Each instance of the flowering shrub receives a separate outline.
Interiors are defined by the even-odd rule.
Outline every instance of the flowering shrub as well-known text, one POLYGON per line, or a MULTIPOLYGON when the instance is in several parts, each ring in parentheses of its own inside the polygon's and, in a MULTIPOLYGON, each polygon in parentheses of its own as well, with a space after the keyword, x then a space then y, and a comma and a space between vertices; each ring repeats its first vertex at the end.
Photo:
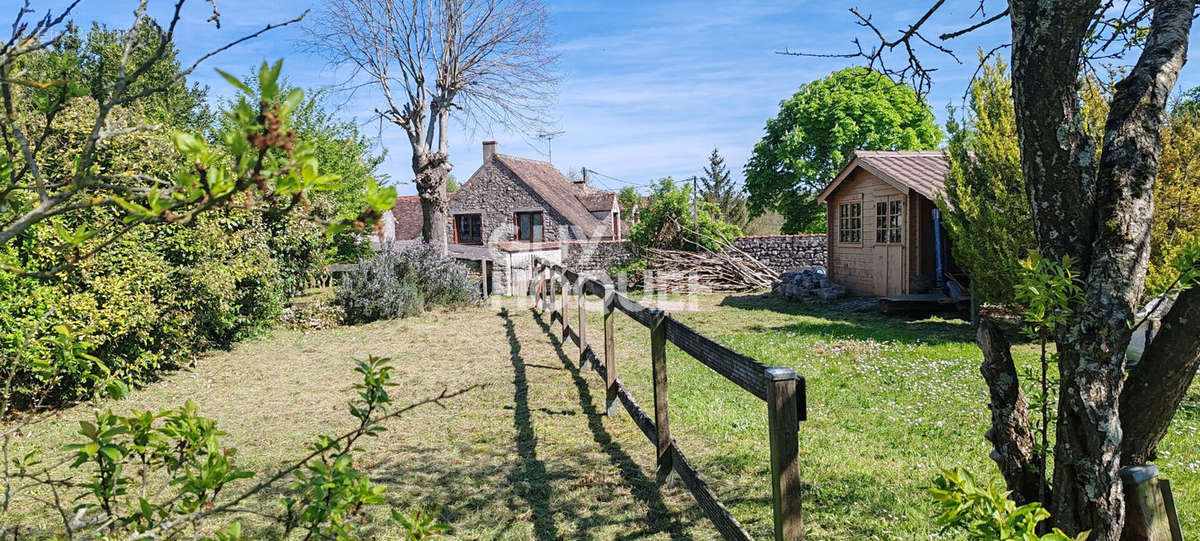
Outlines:
POLYGON ((360 263, 343 278, 335 294, 333 304, 344 309, 346 323, 354 324, 413 315, 435 306, 451 306, 465 304, 478 298, 478 283, 467 274, 465 267, 452 258, 442 255, 437 247, 423 243, 400 247, 391 247, 360 263))

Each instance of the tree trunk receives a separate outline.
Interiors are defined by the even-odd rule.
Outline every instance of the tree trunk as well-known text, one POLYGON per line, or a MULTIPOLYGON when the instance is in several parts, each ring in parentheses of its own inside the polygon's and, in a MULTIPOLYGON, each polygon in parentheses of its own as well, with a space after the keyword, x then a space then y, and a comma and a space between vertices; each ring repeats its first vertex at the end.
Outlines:
POLYGON ((414 152, 412 165, 415 176, 415 181, 422 208, 422 237, 425 242, 440 247, 443 254, 448 254, 448 229, 449 225, 447 213, 446 178, 450 168, 447 156, 443 153, 432 153, 414 152))
POLYGON ((1056 526, 1073 535, 1083 531, 1091 531, 1090 540, 1117 540, 1124 517, 1124 501, 1119 475, 1119 453, 1121 434, 1117 410, 1117 400, 1121 386, 1121 367, 1101 351, 1109 345, 1104 341, 1091 340, 1081 332, 1101 332, 1095 324, 1080 324, 1078 332, 1063 333, 1058 342, 1061 381, 1054 455, 1054 492, 1050 507, 1056 526))
POLYGON ((1184 63, 1194 7, 1194 0, 1165 0, 1157 3, 1142 53, 1129 74, 1116 85, 1105 127, 1104 146, 1099 164, 1092 223, 1096 225, 1089 259, 1082 263, 1086 271, 1084 303, 1076 311, 1077 323, 1060 333, 1059 348, 1062 379, 1054 480, 1056 490, 1052 510, 1059 525, 1069 532, 1092 530, 1092 539, 1118 539, 1124 521, 1124 502, 1120 472, 1123 433, 1118 408, 1124 380, 1125 356, 1137 303, 1142 294, 1149 251, 1150 224, 1153 216, 1153 190, 1161 147, 1160 135, 1167 100, 1184 63))
POLYGON ((991 318, 982 318, 979 325, 977 338, 984 359, 979 369, 988 386, 991 400, 989 406, 992 416, 992 425, 986 436, 993 446, 991 457, 998 465, 1013 500, 1019 505, 1042 500, 1043 491, 1049 492, 1044 472, 1039 472, 1033 451, 1035 442, 1028 415, 1028 402, 1021 390, 1019 380, 1011 354, 1010 344, 1002 329, 991 318))
POLYGON ((1128 325, 1143 284, 1148 248, 1149 223, 1153 210, 1152 191, 1160 149, 1159 132, 1167 98, 1183 62, 1194 4, 1193 0, 1165 0, 1157 3, 1141 56, 1129 75, 1116 86, 1105 128, 1104 148, 1098 165, 1091 141, 1083 131, 1076 92, 1084 38, 1099 9, 1099 0, 1058 1, 1010 0, 1013 35, 1013 88, 1023 166, 1040 252, 1049 259, 1071 256, 1083 289, 1082 298, 1073 302, 1068 324, 1056 334, 1061 378, 1055 455, 1054 490, 1050 509, 1057 526, 1073 534, 1089 529, 1092 540, 1115 540, 1121 535, 1124 505, 1119 475, 1122 431, 1117 407, 1123 384, 1124 352, 1130 336, 1128 325))
POLYGON ((1200 320, 1200 285, 1182 292, 1161 323, 1161 326, 1139 363, 1129 374, 1121 399, 1121 424, 1124 435, 1122 442, 1122 465, 1144 464, 1155 459, 1157 445, 1167 431, 1171 421, 1200 368, 1200 335, 1197 331, 1197 324, 1200 320))

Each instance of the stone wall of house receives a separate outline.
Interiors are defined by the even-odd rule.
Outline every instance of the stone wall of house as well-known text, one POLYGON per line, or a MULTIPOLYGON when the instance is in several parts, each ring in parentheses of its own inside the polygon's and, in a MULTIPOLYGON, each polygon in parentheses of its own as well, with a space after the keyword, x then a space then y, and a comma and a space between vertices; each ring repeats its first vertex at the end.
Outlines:
POLYGON ((515 179, 513 174, 495 161, 487 161, 450 200, 448 207, 448 238, 454 242, 454 214, 481 214, 481 237, 485 245, 515 240, 515 212, 530 211, 543 211, 544 241, 549 242, 557 241, 566 236, 565 227, 560 228, 560 224, 566 224, 567 220, 542 198, 515 179))
POLYGON ((571 242, 563 244, 563 259, 565 267, 581 272, 604 271, 616 265, 629 261, 633 256, 630 243, 624 240, 616 241, 588 242, 571 242))
POLYGON ((827 248, 827 238, 825 234, 809 234, 807 235, 779 235, 742 237, 734 241, 735 247, 758 259, 778 272, 783 273, 790 270, 826 266, 827 248))

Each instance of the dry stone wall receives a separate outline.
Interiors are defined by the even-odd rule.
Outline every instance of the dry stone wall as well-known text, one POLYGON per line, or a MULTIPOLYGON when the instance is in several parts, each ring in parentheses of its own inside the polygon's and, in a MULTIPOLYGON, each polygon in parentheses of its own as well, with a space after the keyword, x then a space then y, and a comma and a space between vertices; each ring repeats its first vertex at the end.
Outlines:
MULTIPOLYGON (((742 237, 734 241, 734 247, 758 259, 781 274, 794 269, 824 268, 826 264, 826 236, 822 234, 804 235, 779 235, 742 237)), ((613 266, 633 259, 633 248, 627 240, 616 241, 563 243, 564 249, 563 260, 566 267, 582 272, 607 270, 613 266)))
POLYGON ((576 242, 564 243, 564 252, 563 259, 565 267, 581 272, 604 271, 616 265, 627 262, 633 258, 632 248, 629 242, 624 240, 617 241, 587 242, 576 242))
POLYGON ((734 241, 734 246, 759 260, 781 274, 791 270, 816 267, 825 268, 827 253, 827 238, 825 234, 808 234, 806 235, 779 235, 742 237, 734 241))

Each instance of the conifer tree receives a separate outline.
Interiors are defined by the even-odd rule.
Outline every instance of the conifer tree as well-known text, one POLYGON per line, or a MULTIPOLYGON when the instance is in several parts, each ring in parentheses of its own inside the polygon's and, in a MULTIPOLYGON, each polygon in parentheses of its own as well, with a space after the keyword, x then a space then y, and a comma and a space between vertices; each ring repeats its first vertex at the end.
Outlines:
POLYGON ((742 228, 746 225, 748 218, 746 201, 739 188, 733 182, 723 158, 715 147, 709 157, 709 163, 704 168, 704 175, 701 179, 700 195, 704 200, 716 205, 720 212, 720 217, 723 221, 742 228))

